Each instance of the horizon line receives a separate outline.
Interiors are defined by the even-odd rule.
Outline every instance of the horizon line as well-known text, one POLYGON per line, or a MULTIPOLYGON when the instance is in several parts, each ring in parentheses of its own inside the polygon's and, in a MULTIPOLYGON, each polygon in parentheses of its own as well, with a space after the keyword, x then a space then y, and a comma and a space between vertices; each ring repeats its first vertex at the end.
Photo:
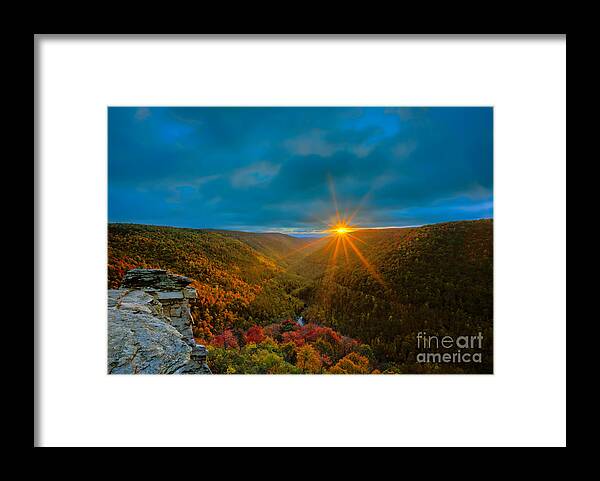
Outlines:
MULTIPOLYGON (((307 231, 285 231, 291 228, 285 228, 262 230, 248 230, 236 228, 195 227, 189 227, 159 224, 132 222, 108 221, 107 224, 135 225, 181 229, 186 229, 212 231, 218 231, 239 232, 253 234, 278 234, 293 237, 308 237, 327 236, 330 232, 328 229, 320 231, 315 230, 307 231)), ((483 220, 493 220, 493 217, 480 217, 482 218, 453 220, 429 223, 398 226, 394 225, 388 226, 382 226, 358 227, 353 229, 353 231, 374 230, 398 229, 415 228, 446 223, 471 222, 483 220)))

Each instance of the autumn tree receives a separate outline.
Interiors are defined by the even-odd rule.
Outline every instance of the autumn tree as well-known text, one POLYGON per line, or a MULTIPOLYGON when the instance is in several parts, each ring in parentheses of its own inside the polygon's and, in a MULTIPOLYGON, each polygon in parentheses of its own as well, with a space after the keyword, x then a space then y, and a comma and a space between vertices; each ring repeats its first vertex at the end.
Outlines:
POLYGON ((353 352, 343 358, 333 367, 329 371, 329 373, 336 374, 369 374, 369 360, 365 357, 357 353, 353 352))
POLYGON ((248 329, 244 336, 245 343, 251 343, 258 344, 262 342, 265 338, 264 329, 260 326, 253 326, 248 329))
POLYGON ((301 369, 305 372, 310 373, 320 373, 322 364, 321 358, 317 350, 310 345, 307 344, 300 347, 296 350, 296 366, 301 369))
POLYGON ((216 347, 225 348, 232 348, 236 349, 239 348, 239 344, 235 335, 231 330, 226 330, 220 335, 216 336, 212 339, 211 344, 216 347))

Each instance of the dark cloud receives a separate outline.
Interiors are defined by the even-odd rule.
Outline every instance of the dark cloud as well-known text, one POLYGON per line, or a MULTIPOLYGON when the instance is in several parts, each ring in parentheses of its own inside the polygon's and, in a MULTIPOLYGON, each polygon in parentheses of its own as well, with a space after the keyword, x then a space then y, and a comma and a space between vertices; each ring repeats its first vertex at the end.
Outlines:
POLYGON ((235 108, 116 108, 109 108, 109 221, 134 222, 181 226, 222 228, 316 230, 335 213, 330 192, 333 185, 341 212, 352 212, 362 206, 354 221, 362 225, 407 225, 492 216, 493 165, 492 108, 235 108))

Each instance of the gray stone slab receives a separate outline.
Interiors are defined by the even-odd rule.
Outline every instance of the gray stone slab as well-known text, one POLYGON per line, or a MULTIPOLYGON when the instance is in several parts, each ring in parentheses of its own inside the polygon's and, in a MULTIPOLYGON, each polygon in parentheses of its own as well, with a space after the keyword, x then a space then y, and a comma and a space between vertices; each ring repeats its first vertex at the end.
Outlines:
POLYGON ((179 299, 183 299, 184 297, 182 292, 180 291, 162 291, 157 293, 159 301, 160 300, 179 299))

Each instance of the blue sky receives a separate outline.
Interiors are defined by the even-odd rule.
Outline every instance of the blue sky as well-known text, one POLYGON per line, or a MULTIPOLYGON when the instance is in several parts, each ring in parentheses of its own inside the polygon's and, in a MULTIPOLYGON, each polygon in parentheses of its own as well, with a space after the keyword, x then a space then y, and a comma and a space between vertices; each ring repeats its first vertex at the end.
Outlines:
POLYGON ((110 107, 108 112, 109 222, 126 222, 185 227, 231 229, 268 232, 275 231, 298 235, 318 232, 336 217, 332 190, 342 216, 356 212, 352 223, 364 227, 407 226, 468 219, 491 218, 493 214, 493 111, 488 107, 444 108, 311 108, 307 107, 265 108, 110 107))

